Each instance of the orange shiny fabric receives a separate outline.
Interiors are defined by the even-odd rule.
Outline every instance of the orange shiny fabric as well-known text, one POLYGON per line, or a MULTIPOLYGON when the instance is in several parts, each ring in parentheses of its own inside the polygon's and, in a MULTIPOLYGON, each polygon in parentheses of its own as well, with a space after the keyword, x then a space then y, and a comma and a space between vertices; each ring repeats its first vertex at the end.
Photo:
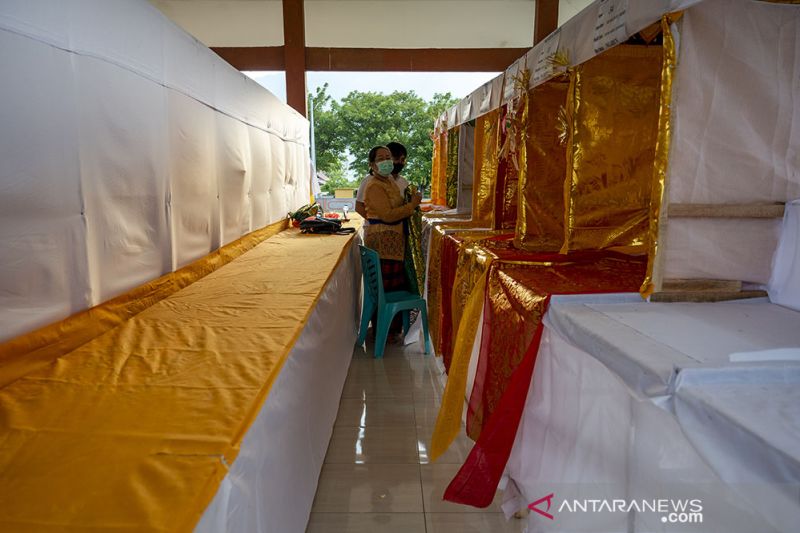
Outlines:
POLYGON ((237 455, 243 437, 254 420, 333 271, 351 247, 354 236, 302 235, 292 228, 272 237, 220 268, 154 304, 100 336, 0 388, 0 491, 2 502, 0 531, 40 530, 79 531, 122 529, 133 531, 192 531, 237 455))

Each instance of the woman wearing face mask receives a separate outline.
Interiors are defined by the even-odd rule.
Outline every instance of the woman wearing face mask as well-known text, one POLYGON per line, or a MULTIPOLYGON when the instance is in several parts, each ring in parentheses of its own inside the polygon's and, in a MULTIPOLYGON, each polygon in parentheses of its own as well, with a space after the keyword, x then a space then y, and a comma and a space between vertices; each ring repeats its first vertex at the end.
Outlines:
POLYGON ((412 214, 421 201, 421 195, 415 194, 408 203, 404 203, 404 199, 394 181, 392 174, 394 164, 390 150, 384 146, 375 146, 369 153, 368 158, 373 177, 366 187, 364 201, 369 225, 365 227, 365 245, 375 250, 380 257, 383 282, 385 291, 403 290, 407 288, 404 270, 405 238, 402 221, 412 214))
MULTIPOLYGON (((393 141, 386 144, 386 147, 390 150, 394 164, 392 172, 392 177, 401 194, 404 195, 409 184, 407 180, 399 174, 405 166, 407 155, 406 147, 398 142, 393 141)), ((364 198, 366 187, 373 178, 374 172, 370 167, 370 173, 362 179, 357 192, 355 206, 356 212, 364 218, 367 218, 364 198)))

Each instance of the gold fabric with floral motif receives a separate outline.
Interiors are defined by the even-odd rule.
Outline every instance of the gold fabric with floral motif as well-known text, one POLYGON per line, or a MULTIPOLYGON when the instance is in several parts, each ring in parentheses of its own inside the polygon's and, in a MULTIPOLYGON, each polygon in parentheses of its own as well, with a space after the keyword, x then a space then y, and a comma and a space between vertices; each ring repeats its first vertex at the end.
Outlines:
POLYGON ((457 127, 448 131, 447 136, 447 149, 445 179, 445 205, 451 208, 456 208, 458 189, 458 170, 459 128, 457 127))
POLYGON ((518 248, 530 251, 558 251, 564 242, 564 184, 566 176, 566 147, 560 141, 558 128, 567 100, 569 83, 562 79, 554 79, 530 91, 527 142, 527 172, 521 175, 519 184, 521 201, 517 213, 515 244, 518 248))
POLYGON ((472 219, 476 227, 493 227, 494 223, 495 193, 497 180, 499 144, 500 134, 499 127, 500 109, 496 109, 477 119, 475 131, 475 144, 473 186, 472 219))
POLYGON ((572 118, 567 162, 569 178, 565 186, 565 241, 561 251, 600 249, 611 248, 631 253, 646 253, 649 226, 648 221, 659 113, 662 52, 661 46, 642 46, 620 45, 593 58, 574 70, 570 90, 568 117, 572 118))

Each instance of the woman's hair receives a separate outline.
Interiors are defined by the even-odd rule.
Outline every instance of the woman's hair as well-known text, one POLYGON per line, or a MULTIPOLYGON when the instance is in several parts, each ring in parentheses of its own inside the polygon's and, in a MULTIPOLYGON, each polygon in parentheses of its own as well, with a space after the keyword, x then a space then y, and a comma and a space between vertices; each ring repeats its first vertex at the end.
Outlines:
MULTIPOLYGON (((377 145, 379 146, 375 146, 369 151, 368 158, 369 163, 374 163, 376 159, 377 155, 377 152, 381 149, 385 149, 390 151, 391 154, 391 152, 386 146, 382 145, 377 145)), ((369 173, 372 174, 372 170, 370 166, 369 173)))
POLYGON ((369 163, 374 163, 377 156, 377 154, 378 150, 383 149, 381 148, 386 149, 390 151, 391 154, 391 151, 384 145, 377 145, 379 146, 375 146, 369 151, 368 158, 369 163))

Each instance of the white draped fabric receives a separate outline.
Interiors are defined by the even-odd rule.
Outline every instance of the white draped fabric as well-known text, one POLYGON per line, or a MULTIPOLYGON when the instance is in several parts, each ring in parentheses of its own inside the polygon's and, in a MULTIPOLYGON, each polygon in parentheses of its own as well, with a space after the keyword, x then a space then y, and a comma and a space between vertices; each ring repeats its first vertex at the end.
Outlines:
POLYGON ((180 29, 144 0, 93 1, 89 0, 11 0, 0 3, 0 118, 0 342, 95 305, 201 257, 248 232, 285 217, 288 211, 308 202, 310 187, 308 121, 180 29))
MULTIPOLYGON (((687 10, 679 25, 680 43, 672 106, 674 130, 668 172, 668 203, 741 204, 785 202, 800 198, 800 104, 800 8, 796 6, 744 0, 706 0, 687 10)), ((780 219, 669 219, 665 230, 664 277, 726 279, 765 284, 769 281, 772 256, 777 245, 781 223, 780 219)))

